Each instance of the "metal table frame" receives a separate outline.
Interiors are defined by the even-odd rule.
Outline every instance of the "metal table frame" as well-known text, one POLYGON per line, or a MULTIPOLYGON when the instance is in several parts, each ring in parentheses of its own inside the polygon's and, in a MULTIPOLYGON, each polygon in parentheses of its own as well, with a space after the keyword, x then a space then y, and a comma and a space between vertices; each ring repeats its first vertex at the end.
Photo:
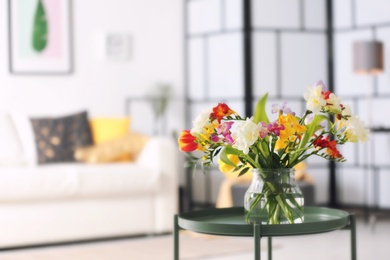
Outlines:
POLYGON ((305 219, 303 223, 297 224, 283 224, 277 225, 255 224, 246 224, 244 220, 244 209, 241 207, 233 207, 235 208, 212 209, 193 211, 174 216, 174 259, 179 260, 179 229, 185 229, 195 232, 213 235, 230 236, 248 236, 254 238, 254 260, 260 260, 261 254, 260 241, 262 237, 268 237, 268 260, 272 260, 272 237, 277 236, 288 236, 312 234, 324 233, 336 230, 350 230, 351 248, 351 260, 357 260, 356 249, 356 220, 354 215, 347 212, 335 209, 315 207, 305 207, 305 219))

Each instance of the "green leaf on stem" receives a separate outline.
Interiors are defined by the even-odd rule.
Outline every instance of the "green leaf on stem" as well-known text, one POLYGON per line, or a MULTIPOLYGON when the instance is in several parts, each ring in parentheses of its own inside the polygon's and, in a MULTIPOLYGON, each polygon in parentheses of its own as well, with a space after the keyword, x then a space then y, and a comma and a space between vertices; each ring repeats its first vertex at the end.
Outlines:
POLYGON ((233 167, 237 167, 238 166, 231 161, 230 160, 227 155, 228 154, 233 154, 235 153, 231 153, 230 150, 236 150, 233 148, 229 149, 228 147, 230 146, 228 146, 224 148, 221 153, 220 156, 221 161, 228 165, 233 167))
POLYGON ((246 167, 244 168, 242 169, 244 170, 241 170, 238 176, 239 177, 243 175, 248 172, 248 171, 250 168, 251 167, 246 167))
POLYGON ((298 150, 304 147, 310 139, 317 129, 317 127, 322 121, 326 120, 329 122, 330 122, 329 118, 327 116, 323 115, 316 115, 313 120, 307 127, 307 131, 306 131, 298 148, 298 150))
POLYGON ((256 108, 254 116, 254 123, 264 122, 264 123, 268 124, 269 122, 269 120, 265 109, 268 96, 268 94, 265 94, 258 102, 256 106, 256 108))
POLYGON ((312 122, 308 125, 307 124, 307 129, 305 133, 302 138, 297 150, 299 152, 294 153, 289 164, 289 167, 293 167, 301 160, 297 160, 299 156, 303 154, 306 149, 305 148, 306 144, 308 143, 313 134, 319 129, 317 128, 320 123, 325 120, 331 123, 331 122, 327 116, 318 114, 320 115, 315 116, 312 122))

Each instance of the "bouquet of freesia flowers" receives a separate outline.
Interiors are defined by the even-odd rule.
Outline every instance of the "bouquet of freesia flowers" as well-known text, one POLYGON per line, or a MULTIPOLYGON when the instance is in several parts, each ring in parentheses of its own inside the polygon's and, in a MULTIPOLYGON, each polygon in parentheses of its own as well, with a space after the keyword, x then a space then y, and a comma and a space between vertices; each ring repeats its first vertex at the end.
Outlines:
POLYGON ((202 166, 210 167, 218 154, 221 163, 231 166, 240 175, 244 174, 251 169, 274 169, 291 168, 311 156, 319 156, 328 160, 345 161, 345 159, 337 147, 347 142, 367 141, 368 133, 363 123, 357 116, 353 114, 349 105, 342 103, 340 98, 325 89, 324 84, 320 81, 306 91, 304 98, 307 103, 305 112, 300 116, 296 115, 285 103, 281 105, 273 104, 271 112, 276 115, 275 121, 270 121, 266 112, 266 105, 267 95, 263 96, 258 103, 253 117, 244 118, 239 115, 226 104, 220 103, 212 109, 205 110, 194 120, 192 129, 182 131, 178 141, 181 151, 189 153, 197 150, 201 152, 201 156, 196 156, 192 154, 188 154, 187 166, 195 166, 200 162, 202 166))

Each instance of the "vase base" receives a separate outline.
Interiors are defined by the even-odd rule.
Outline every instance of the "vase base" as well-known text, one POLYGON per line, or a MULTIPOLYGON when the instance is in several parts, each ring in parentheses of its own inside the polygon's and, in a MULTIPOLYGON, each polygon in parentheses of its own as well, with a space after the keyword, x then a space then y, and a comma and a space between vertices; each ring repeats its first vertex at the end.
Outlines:
POLYGON ((245 194, 244 201, 245 217, 246 223, 253 224, 297 224, 303 222, 304 198, 302 193, 295 181, 294 169, 286 168, 279 169, 252 169, 252 182, 245 194))
POLYGON ((287 220, 283 220, 283 219, 278 222, 273 222, 268 220, 267 217, 251 217, 245 221, 248 224, 261 224, 265 225, 280 224, 298 224, 303 223, 304 219, 303 215, 302 218, 297 218, 290 222, 287 220))

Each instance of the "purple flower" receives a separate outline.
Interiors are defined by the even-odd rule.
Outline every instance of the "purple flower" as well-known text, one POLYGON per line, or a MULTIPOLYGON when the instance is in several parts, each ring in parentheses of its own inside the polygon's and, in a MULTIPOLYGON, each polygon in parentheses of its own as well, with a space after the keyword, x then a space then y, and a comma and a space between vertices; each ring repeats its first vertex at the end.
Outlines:
POLYGON ((282 112, 282 113, 295 115, 295 113, 291 111, 291 110, 287 105, 288 102, 284 102, 282 106, 281 106, 277 104, 273 104, 272 107, 272 113, 275 114, 273 113, 278 113, 282 112))
POLYGON ((317 86, 321 86, 323 92, 326 92, 326 87, 323 81, 321 80, 319 81, 318 81, 312 85, 312 88, 316 88, 317 86))

